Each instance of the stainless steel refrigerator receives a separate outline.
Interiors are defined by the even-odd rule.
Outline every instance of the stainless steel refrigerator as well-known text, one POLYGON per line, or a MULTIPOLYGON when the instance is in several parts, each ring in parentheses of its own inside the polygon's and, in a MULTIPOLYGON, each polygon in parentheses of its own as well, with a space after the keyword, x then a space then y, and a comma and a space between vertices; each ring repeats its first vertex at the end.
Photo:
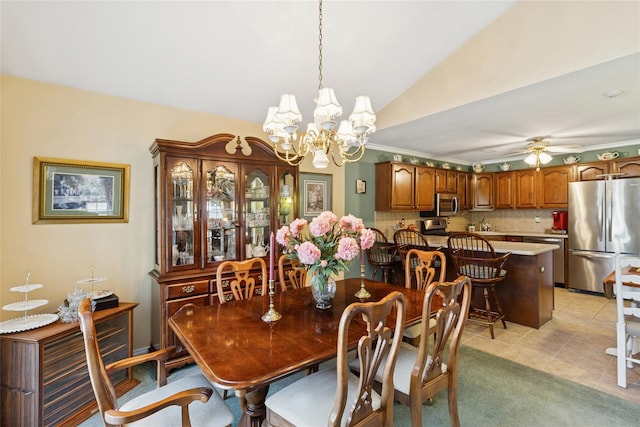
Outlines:
POLYGON ((595 292, 603 292, 602 281, 614 268, 613 255, 616 251, 627 254, 640 254, 640 178, 612 179, 597 181, 574 182, 569 184, 568 244, 569 282, 568 287, 595 292))

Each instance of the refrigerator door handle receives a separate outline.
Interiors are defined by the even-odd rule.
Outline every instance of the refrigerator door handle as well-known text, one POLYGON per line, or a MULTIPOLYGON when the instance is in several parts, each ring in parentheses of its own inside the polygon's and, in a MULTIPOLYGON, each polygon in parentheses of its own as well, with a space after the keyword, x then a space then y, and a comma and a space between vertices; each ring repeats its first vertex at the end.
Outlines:
POLYGON ((598 258, 613 259, 615 255, 612 253, 590 252, 592 251, 571 250, 571 254, 574 255, 589 258, 598 258))

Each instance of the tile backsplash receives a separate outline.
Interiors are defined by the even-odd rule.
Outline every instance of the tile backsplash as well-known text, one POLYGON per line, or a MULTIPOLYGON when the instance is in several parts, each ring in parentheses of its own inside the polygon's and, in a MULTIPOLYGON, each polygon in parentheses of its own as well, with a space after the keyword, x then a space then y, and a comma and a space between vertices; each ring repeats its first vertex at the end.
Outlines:
MULTIPOLYGON (((544 233, 545 229, 551 228, 553 224, 552 209, 503 209, 494 211, 476 212, 468 211, 456 216, 450 216, 447 231, 465 231, 468 224, 475 223, 477 231, 482 218, 491 225, 491 231, 544 233), (537 216, 540 222, 536 222, 537 216)), ((420 217, 418 212, 404 211, 375 211, 375 227, 381 230, 391 241, 395 227, 403 218, 406 226, 414 224, 419 228, 420 217)))

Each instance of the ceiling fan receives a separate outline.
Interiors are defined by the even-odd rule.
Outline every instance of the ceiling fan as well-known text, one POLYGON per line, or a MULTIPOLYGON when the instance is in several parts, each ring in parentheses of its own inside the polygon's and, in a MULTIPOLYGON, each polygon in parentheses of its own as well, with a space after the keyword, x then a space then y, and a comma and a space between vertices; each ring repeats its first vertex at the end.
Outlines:
POLYGON ((552 159, 552 157, 548 152, 557 153, 570 153, 581 152, 584 150, 579 146, 575 145, 553 146, 546 140, 544 136, 538 136, 527 139, 528 143, 526 149, 514 153, 514 155, 521 154, 528 154, 524 161, 531 166, 536 166, 536 170, 539 171, 540 165, 549 163, 552 159))

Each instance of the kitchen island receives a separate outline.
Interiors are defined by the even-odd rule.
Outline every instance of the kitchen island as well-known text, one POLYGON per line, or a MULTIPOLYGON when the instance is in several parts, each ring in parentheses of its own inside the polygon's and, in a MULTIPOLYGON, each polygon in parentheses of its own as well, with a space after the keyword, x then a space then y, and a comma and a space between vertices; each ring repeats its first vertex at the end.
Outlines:
MULTIPOLYGON (((492 246, 497 254, 511 253, 503 268, 507 271, 504 280, 497 284, 495 290, 507 321, 538 329, 552 318, 552 313, 554 305, 553 251, 559 248, 559 245, 502 241, 491 241, 492 246)), ((435 248, 442 247, 447 256, 447 280, 453 280, 457 275, 451 259, 448 255, 446 236, 427 236, 429 246, 435 248)), ((474 304, 484 305, 484 301, 474 300, 474 304)))

